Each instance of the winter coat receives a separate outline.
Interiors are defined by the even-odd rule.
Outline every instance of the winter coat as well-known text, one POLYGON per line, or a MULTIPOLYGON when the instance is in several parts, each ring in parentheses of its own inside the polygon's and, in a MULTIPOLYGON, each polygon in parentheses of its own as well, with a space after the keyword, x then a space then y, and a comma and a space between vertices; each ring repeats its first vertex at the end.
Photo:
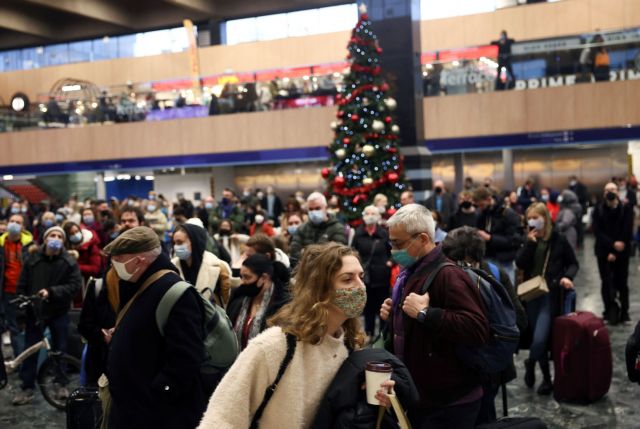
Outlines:
MULTIPOLYGON (((5 267, 5 250, 4 245, 9 236, 8 232, 3 233, 5 234, 0 235, 0 299, 2 298, 4 291, 5 267)), ((20 240, 22 247, 22 264, 26 261, 29 255, 29 248, 34 245, 33 238, 31 233, 23 229, 21 233, 20 240)))
POLYGON ((160 334, 156 322, 156 310, 161 299, 171 286, 182 280, 167 256, 161 254, 145 271, 136 283, 120 281, 121 308, 126 304, 149 277, 158 271, 168 269, 173 271, 152 283, 132 304, 113 334, 108 357, 107 374, 112 401, 110 426, 119 429, 150 428, 185 429, 195 427, 206 406, 206 400, 200 377, 200 366, 204 352, 203 338, 204 334, 201 302, 195 289, 188 290, 174 305, 164 330, 164 337, 160 334))
POLYGON ((475 211, 471 213, 464 213, 460 207, 452 217, 449 226, 449 230, 452 230, 464 226, 476 227, 477 219, 477 212, 475 211))
MULTIPOLYGON (((442 221, 440 227, 444 230, 448 230, 450 224, 451 216, 455 213, 457 208, 455 200, 451 194, 446 192, 439 195, 442 199, 442 206, 439 212, 442 221)), ((436 200, 438 195, 434 193, 426 200, 424 205, 431 211, 436 211, 437 209, 436 200)))
POLYGON ((290 254, 291 265, 295 266, 298 262, 305 247, 312 244, 320 244, 328 242, 337 242, 345 245, 347 241, 345 234, 345 226, 333 217, 329 217, 328 220, 317 225, 309 221, 301 225, 297 230, 294 236, 289 250, 290 254))
POLYGON ((369 282, 366 286, 369 288, 389 287, 391 269, 387 264, 391 259, 390 249, 388 243, 388 232, 378 225, 372 235, 369 234, 364 226, 357 227, 352 244, 352 247, 359 253, 361 263, 364 269, 368 270, 368 276, 369 282))
POLYGON ((509 262, 515 259, 517 250, 523 240, 518 231, 520 224, 520 218, 512 209, 504 207, 501 203, 497 203, 480 212, 477 218, 477 228, 485 231, 491 235, 491 239, 486 244, 486 258, 493 259, 503 262, 509 262))
POLYGON ((85 282, 91 277, 97 278, 102 272, 104 264, 104 259, 100 250, 99 245, 100 241, 96 233, 88 229, 81 229, 83 237, 81 244, 75 249, 79 255, 77 260, 80 270, 85 282))
POLYGON ((41 313, 44 320, 55 318, 68 313, 73 297, 81 288, 82 280, 78 264, 73 257, 64 250, 57 255, 50 256, 45 254, 45 248, 44 245, 30 248, 30 256, 23 266, 17 286, 17 293, 23 295, 33 295, 42 289, 46 289, 50 295, 42 304, 41 313))
MULTIPOLYGON (((573 281, 578 271, 579 265, 574 252, 567 239, 556 231, 553 231, 549 241, 550 251, 548 263, 545 275, 545 279, 550 290, 551 314, 553 318, 561 315, 561 302, 562 296, 559 283, 560 279, 565 277, 573 281)), ((527 240, 525 244, 519 249, 516 264, 524 273, 524 281, 531 279, 533 276, 532 270, 534 269, 537 243, 529 240, 527 240)))
MULTIPOLYGON (((484 312, 480 294, 468 275, 456 267, 443 267, 435 278, 429 290, 430 300, 429 309, 423 324, 403 313, 399 315, 403 325, 405 339, 403 361, 409 370, 420 393, 419 408, 424 409, 448 405, 471 393, 481 382, 472 372, 460 362, 456 354, 457 345, 480 346, 489 340, 489 324, 484 312)), ((430 254, 418 261, 415 270, 408 278, 402 292, 401 303, 412 292, 419 293, 428 276, 438 265, 448 261, 438 245, 432 252, 438 252, 434 255, 430 254)), ((394 325, 398 318, 394 313, 390 332, 396 333, 394 325)))
POLYGON ((602 257, 606 257, 610 252, 615 255, 624 257, 629 255, 631 241, 633 230, 633 207, 627 204, 619 203, 615 209, 610 208, 606 203, 600 202, 593 211, 592 218, 592 228, 596 238, 595 249, 595 255, 602 257), (625 243, 625 249, 621 252, 616 251, 613 246, 615 241, 621 241, 625 243))
POLYGON ((393 369, 391 377, 395 382, 394 390, 405 411, 414 406, 419 401, 419 394, 408 370, 404 364, 392 354, 383 349, 363 349, 351 353, 348 359, 343 363, 324 396, 314 420, 311 429, 360 429, 371 428, 377 419, 378 407, 366 403, 366 391, 361 388, 365 381, 365 368, 367 363, 373 361, 390 363, 393 369))
POLYGON ((100 375, 106 372, 108 346, 104 339, 102 329, 109 329, 114 327, 116 317, 115 312, 110 304, 108 297, 108 289, 106 286, 106 275, 100 288, 97 292, 95 283, 89 283, 83 303, 78 324, 78 331, 87 342, 87 349, 85 369, 87 376, 87 384, 95 386, 100 375))
MULTIPOLYGON (((226 263, 208 251, 204 251, 201 264, 198 270, 197 279, 194 285, 199 292, 207 299, 213 299, 212 291, 222 298, 222 303, 218 303, 225 307, 229 301, 229 297, 231 286, 231 269, 226 263)), ((179 258, 175 257, 171 261, 178 269, 180 277, 184 278, 184 276, 179 258)))
MULTIPOLYGON (((289 293, 280 279, 274 277, 273 282, 274 289, 269 303, 262 320, 260 331, 263 331, 267 329, 267 321, 283 306, 290 301, 291 298, 289 293)), ((234 326, 240 314, 244 300, 252 298, 239 295, 236 288, 232 292, 227 309, 227 313, 231 322, 234 326)), ((259 311, 263 311, 262 307, 259 311)))
MULTIPOLYGON (((207 410, 200 423, 199 429, 244 429, 249 428, 252 418, 263 399, 266 389, 274 381, 287 350, 286 338, 280 327, 272 327, 263 332, 249 342, 248 346, 239 356, 220 383, 210 400, 207 410)), ((327 335, 318 345, 298 341, 293 358, 273 394, 260 422, 260 428, 289 428, 304 429, 309 428, 329 386, 348 355, 348 350, 344 343, 344 337, 336 338, 327 335)))
POLYGON ((561 208, 556 219, 556 228, 559 233, 565 236, 565 237, 575 251, 577 244, 577 230, 579 225, 582 221, 582 208, 575 193, 570 190, 564 190, 561 195, 562 197, 561 208))

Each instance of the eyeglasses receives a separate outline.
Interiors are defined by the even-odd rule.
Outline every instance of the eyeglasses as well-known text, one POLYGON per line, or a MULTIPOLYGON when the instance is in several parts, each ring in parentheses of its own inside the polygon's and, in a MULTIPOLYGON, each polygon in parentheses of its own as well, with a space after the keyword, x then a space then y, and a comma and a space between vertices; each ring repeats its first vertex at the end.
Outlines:
POLYGON ((389 243, 393 249, 401 249, 407 247, 407 244, 411 242, 422 233, 417 233, 413 235, 408 239, 400 242, 397 240, 389 240, 389 243))

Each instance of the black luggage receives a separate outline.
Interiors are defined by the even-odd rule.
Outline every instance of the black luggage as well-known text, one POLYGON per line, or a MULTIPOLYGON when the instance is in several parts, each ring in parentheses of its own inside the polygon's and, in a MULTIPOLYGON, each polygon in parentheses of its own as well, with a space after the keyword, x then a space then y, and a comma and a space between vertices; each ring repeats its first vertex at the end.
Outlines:
POLYGON ((101 403, 98 394, 98 388, 80 387, 72 392, 67 400, 66 407, 67 429, 89 429, 100 428, 102 415, 101 403))
POLYGON ((496 422, 476 426, 476 429, 547 429, 547 426, 541 420, 537 418, 523 417, 507 417, 496 420, 496 422))

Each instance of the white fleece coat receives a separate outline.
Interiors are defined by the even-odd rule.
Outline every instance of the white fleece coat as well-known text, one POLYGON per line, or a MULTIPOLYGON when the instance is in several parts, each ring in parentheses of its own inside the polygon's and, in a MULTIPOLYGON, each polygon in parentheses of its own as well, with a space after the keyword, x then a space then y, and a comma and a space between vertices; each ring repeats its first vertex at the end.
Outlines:
MULTIPOLYGON (((201 293, 207 289, 211 290, 203 294, 204 298, 211 299, 212 292, 218 287, 221 288, 220 292, 224 301, 223 305, 225 308, 228 301, 230 290, 230 282, 231 270, 228 264, 208 251, 204 251, 203 256, 202 263, 198 272, 195 287, 201 293)), ((183 274, 179 258, 175 257, 171 261, 178 269, 180 277, 184 279, 184 274, 183 274)))
MULTIPOLYGON (((249 428, 253 416, 263 399, 266 388, 274 381, 281 363, 286 353, 286 338, 280 327, 272 327, 263 332, 249 342, 248 346, 241 354, 220 383, 210 400, 206 411, 198 429, 242 429, 249 428)), ((318 346, 303 342, 298 342, 294 356, 265 410, 259 425, 261 429, 300 429, 307 428, 312 424, 320 402, 338 370, 349 355, 343 338, 335 338, 327 336, 318 346)))

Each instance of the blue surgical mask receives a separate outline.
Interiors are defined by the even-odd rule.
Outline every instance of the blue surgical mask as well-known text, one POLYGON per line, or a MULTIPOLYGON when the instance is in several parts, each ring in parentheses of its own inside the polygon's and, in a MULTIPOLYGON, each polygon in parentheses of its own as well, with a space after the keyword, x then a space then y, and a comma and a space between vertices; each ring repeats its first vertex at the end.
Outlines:
POLYGON ((65 218, 64 217, 64 216, 60 214, 56 214, 55 216, 57 224, 58 223, 59 223, 63 222, 65 218))
POLYGON ((176 244, 175 246, 174 244, 174 252, 177 257, 181 260, 185 261, 188 260, 191 255, 191 251, 187 245, 186 244, 180 245, 176 244))
POLYGON ((403 267, 409 267, 413 265, 417 260, 417 258, 412 256, 408 253, 407 249, 403 249, 399 250, 391 250, 391 256, 394 261, 403 267))
POLYGON ((20 234, 22 230, 22 226, 19 224, 14 222, 10 222, 7 226, 7 231, 8 231, 10 235, 16 235, 20 234))
POLYGON ((55 223, 54 221, 50 219, 47 219, 43 221, 43 226, 47 229, 53 226, 55 223))
POLYGON ((296 232, 298 228, 298 225, 289 225, 287 228, 287 230, 290 235, 294 235, 296 232))
POLYGON ((308 212, 309 218, 310 220, 313 224, 318 225, 325 221, 325 212, 322 210, 311 210, 308 212))
POLYGON ((154 212, 156 210, 156 206, 154 205, 149 204, 148 206, 147 204, 147 210, 150 212, 154 212))
POLYGON ((47 246, 50 250, 55 251, 62 249, 63 245, 63 243, 61 239, 57 238, 52 238, 47 240, 47 246))
POLYGON ((83 223, 86 225, 92 225, 95 221, 95 217, 93 216, 84 216, 83 219, 83 223))
POLYGON ((13 207, 11 208, 11 212, 12 214, 16 214, 20 213, 20 207, 13 207))
POLYGON ((214 207, 213 203, 205 203, 205 209, 210 210, 214 208, 214 207))
POLYGON ((74 234, 69 237, 69 241, 74 244, 77 244, 81 242, 83 238, 83 235, 81 231, 78 231, 78 232, 74 234))

